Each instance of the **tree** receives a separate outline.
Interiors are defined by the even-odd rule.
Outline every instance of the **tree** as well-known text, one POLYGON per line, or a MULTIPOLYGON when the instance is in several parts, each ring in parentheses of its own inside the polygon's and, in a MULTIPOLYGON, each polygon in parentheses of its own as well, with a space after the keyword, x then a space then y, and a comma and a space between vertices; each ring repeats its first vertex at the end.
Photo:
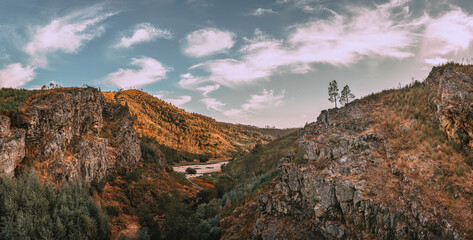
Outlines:
POLYGON ((188 167, 185 171, 187 174, 196 174, 197 173, 196 169, 188 167))
POLYGON ((337 107, 337 100, 339 96, 339 92, 338 85, 336 81, 337 80, 333 80, 333 81, 329 83, 328 94, 329 94, 329 98, 328 100, 333 103, 335 103, 335 107, 337 107))
POLYGON ((346 104, 351 101, 349 100, 355 98, 355 95, 351 93, 351 91, 348 85, 345 85, 342 91, 341 90, 340 100, 340 104, 346 104))

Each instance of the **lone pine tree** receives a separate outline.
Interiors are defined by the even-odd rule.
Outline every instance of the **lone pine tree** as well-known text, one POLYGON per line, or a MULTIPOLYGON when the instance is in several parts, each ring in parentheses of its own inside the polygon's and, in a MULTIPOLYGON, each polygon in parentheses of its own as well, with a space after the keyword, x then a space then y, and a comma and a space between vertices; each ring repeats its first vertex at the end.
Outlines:
POLYGON ((355 98, 355 95, 351 93, 351 91, 348 85, 345 85, 342 91, 341 90, 340 101, 339 99, 340 104, 347 104, 350 100, 351 99, 355 98))
POLYGON ((335 107, 337 107, 337 100, 339 96, 339 93, 338 84, 336 80, 334 80, 329 83, 329 85, 328 92, 329 96, 328 100, 333 103, 335 103, 335 107))

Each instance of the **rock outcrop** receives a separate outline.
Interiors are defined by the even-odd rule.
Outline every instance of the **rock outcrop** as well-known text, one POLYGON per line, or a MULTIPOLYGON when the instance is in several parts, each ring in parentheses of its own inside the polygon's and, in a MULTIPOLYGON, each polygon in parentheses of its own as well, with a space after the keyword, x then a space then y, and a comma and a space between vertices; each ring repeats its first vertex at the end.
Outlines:
POLYGON ((22 161, 25 156, 25 131, 22 129, 18 129, 10 130, 10 119, 5 116, 0 116, 0 176, 13 176, 16 166, 22 161))
POLYGON ((10 133, 8 119, 2 116, 0 124, 2 151, 0 161, 2 165, 2 171, 11 174, 18 163, 24 158, 35 166, 41 177, 50 181, 57 183, 67 180, 82 179, 87 182, 100 181, 115 172, 129 172, 136 168, 141 156, 139 141, 129 111, 121 105, 107 103, 103 95, 95 88, 65 88, 46 91, 31 98, 24 108, 21 126, 26 129, 17 129, 10 133))
POLYGON ((282 236, 295 236, 299 238, 350 239, 363 239, 367 236, 382 239, 459 239, 459 234, 454 230, 446 219, 438 220, 432 220, 434 214, 429 212, 420 210, 416 201, 405 199, 405 204, 401 206, 388 202, 377 201, 369 197, 370 191, 366 186, 366 180, 352 177, 366 174, 369 168, 384 160, 376 157, 378 150, 385 152, 384 137, 373 131, 360 131, 364 133, 349 134, 348 131, 336 132, 349 126, 339 119, 352 118, 353 124, 350 128, 357 126, 366 120, 361 112, 359 107, 354 105, 337 113, 338 119, 327 120, 326 116, 319 117, 322 121, 308 125, 302 132, 301 136, 306 136, 299 139, 299 149, 305 152, 304 158, 312 164, 300 165, 286 159, 282 165, 279 179, 275 182, 270 191, 259 197, 259 209, 262 216, 255 224, 255 236, 265 239, 276 239, 282 236), (285 228, 280 231, 271 219, 275 217, 285 218, 287 215, 306 226, 295 232, 290 228, 285 228), (338 123, 338 126, 329 126, 329 122, 338 123), (307 136, 319 136, 313 140, 307 136), (330 135, 330 139, 325 138, 330 135))
MULTIPOLYGON (((322 111, 316 122, 308 124, 300 132, 295 156, 282 158, 279 176, 271 183, 269 190, 256 198, 257 207, 253 222, 245 224, 252 227, 253 239, 473 239, 472 181, 473 173, 469 160, 471 152, 463 150, 451 144, 452 140, 471 150, 473 126, 472 110, 473 84, 473 67, 453 66, 448 65, 434 70, 425 83, 412 83, 404 89, 384 91, 353 102, 341 108, 322 111)), ((251 202, 239 209, 241 213, 255 205, 251 202)), ((232 235, 224 229, 225 236, 232 235)), ((233 218, 239 214, 234 211, 233 218)))
POLYGON ((463 145, 468 147, 470 151, 473 150, 473 74, 463 71, 459 71, 453 66, 449 66, 447 67, 437 67, 433 69, 426 81, 437 91, 436 103, 437 105, 437 116, 440 125, 450 138, 463 145))

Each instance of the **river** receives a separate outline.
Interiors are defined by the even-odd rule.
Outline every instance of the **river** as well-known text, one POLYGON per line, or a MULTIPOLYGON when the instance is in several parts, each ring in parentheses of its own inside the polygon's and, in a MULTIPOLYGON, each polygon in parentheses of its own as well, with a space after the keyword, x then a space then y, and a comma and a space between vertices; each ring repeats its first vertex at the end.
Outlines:
POLYGON ((206 173, 220 172, 221 170, 221 166, 228 163, 228 161, 222 161, 224 162, 219 162, 211 164, 205 164, 207 165, 201 164, 185 165, 172 167, 174 168, 172 169, 177 172, 184 173, 187 168, 193 168, 198 172, 195 174, 186 174, 186 178, 192 178, 201 176, 206 173))

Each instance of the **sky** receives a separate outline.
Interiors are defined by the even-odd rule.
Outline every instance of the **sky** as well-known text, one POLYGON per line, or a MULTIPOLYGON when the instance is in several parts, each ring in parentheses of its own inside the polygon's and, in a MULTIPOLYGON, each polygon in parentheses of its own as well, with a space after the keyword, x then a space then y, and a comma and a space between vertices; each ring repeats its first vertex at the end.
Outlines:
POLYGON ((408 84, 414 79, 424 80, 432 67, 448 61, 473 62, 473 1, 463 0, 240 0, 113 0, 108 1, 60 0, 1 0, 0 5, 0 87, 35 89, 51 83, 66 87, 90 85, 108 91, 134 88, 143 90, 180 108, 212 117, 220 121, 248 124, 259 126, 298 127, 315 120, 320 111, 334 106, 328 99, 328 86, 330 81, 337 80, 340 90, 347 84, 357 98, 371 93, 408 84))

